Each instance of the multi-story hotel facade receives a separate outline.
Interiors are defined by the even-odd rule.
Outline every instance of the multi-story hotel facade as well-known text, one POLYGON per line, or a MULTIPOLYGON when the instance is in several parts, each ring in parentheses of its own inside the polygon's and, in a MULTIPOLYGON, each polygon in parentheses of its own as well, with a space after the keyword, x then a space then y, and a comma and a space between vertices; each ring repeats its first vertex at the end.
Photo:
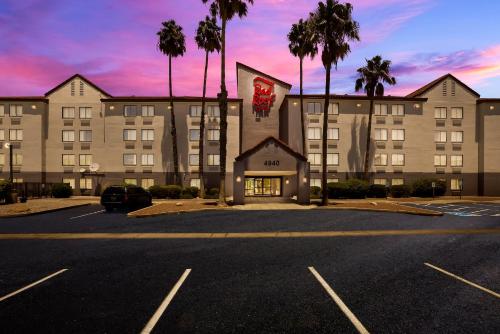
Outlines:
MULTIPOLYGON (((77 193, 92 194, 111 184, 137 184, 146 187, 156 184, 167 184, 173 181, 173 166, 170 99, 166 97, 113 96, 81 75, 75 75, 40 97, 0 97, 0 178, 9 179, 9 153, 3 143, 10 142, 13 148, 14 183, 69 183, 77 193)), ((448 192, 459 191, 464 195, 500 195, 500 99, 481 99, 479 94, 449 73, 406 96, 387 96, 376 99, 372 125, 371 182, 384 185, 409 184, 420 178, 427 177, 446 180, 448 192)), ((292 85, 240 63, 236 65, 238 85, 238 98, 229 99, 226 189, 238 204, 256 197, 296 198, 304 204, 309 198, 309 186, 320 186, 322 153, 321 146, 324 95, 304 95, 306 153, 303 152, 299 95, 290 94, 292 85)), ((327 176, 329 183, 362 176, 370 101, 367 97, 355 95, 332 95, 329 106, 327 176)), ((201 97, 174 97, 173 101, 176 122, 180 172, 183 185, 199 186, 198 162, 201 97)), ((217 187, 219 180, 219 110, 216 98, 206 98, 205 171, 206 188, 217 187)))

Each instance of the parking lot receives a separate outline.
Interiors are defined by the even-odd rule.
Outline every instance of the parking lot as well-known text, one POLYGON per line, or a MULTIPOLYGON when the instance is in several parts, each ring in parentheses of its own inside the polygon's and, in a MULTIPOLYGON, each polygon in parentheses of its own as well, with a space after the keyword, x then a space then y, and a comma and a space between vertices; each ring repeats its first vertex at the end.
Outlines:
POLYGON ((106 213, 98 206, 89 206, 44 215, 0 220, 0 327, 4 333, 348 333, 499 333, 500 326, 500 218, 488 215, 464 217, 448 215, 441 217, 425 217, 383 213, 317 210, 299 211, 214 211, 138 219, 126 218, 124 212, 106 213), (207 234, 226 234, 224 238, 208 238, 207 234), (409 233, 395 236, 394 231, 409 233), (347 230, 357 233, 344 235, 347 230))
POLYGON ((420 204, 409 204, 413 206, 434 210, 445 213, 451 215, 465 217, 480 217, 484 216, 495 217, 500 217, 500 204, 496 203, 462 203, 440 204, 420 204))

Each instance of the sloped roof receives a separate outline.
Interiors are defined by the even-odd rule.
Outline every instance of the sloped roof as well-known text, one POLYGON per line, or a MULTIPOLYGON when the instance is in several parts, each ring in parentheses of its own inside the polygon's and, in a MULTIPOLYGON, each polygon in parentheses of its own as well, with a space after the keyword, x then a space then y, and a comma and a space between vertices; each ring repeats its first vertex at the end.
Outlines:
POLYGON ((406 97, 411 98, 417 97, 425 93, 430 90, 443 81, 449 78, 453 79, 455 81, 475 96, 480 97, 480 94, 475 91, 450 73, 447 74, 442 76, 422 87, 406 96, 406 97))
POLYGON ((237 62, 236 63, 236 68, 238 71, 238 68, 242 68, 255 73, 262 76, 267 77, 276 82, 286 87, 290 90, 292 87, 293 86, 289 83, 285 82, 270 75, 261 71, 255 69, 247 65, 237 62))
POLYGON ((76 78, 79 78, 84 81, 89 85, 105 95, 111 97, 112 95, 108 93, 99 87, 81 74, 75 74, 46 93, 45 92, 45 96, 47 96, 51 94, 70 82, 76 78))
POLYGON ((307 161, 307 158, 301 154, 295 151, 282 141, 272 136, 269 136, 252 148, 244 152, 234 159, 237 161, 239 161, 243 160, 257 152, 267 144, 271 142, 274 142, 284 150, 291 155, 302 161, 307 161))

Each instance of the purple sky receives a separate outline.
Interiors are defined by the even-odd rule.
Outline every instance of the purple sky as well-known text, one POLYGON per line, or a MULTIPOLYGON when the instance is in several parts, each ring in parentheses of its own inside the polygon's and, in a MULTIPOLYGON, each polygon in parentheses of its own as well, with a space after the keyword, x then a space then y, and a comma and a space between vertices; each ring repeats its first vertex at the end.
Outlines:
MULTIPOLYGON (((0 5, 0 95, 41 95, 74 73, 81 73, 113 95, 167 95, 168 80, 167 58, 156 50, 156 33, 164 20, 173 19, 183 26, 187 39, 187 55, 174 61, 174 95, 201 95, 204 56, 193 41, 197 23, 209 12, 201 0, 1 0, 0 5)), ((388 89, 387 94, 397 95, 406 94, 441 75, 451 72, 485 97, 500 97, 500 22, 497 17, 500 4, 477 0, 471 10, 471 3, 461 0, 353 0, 355 18, 361 25, 361 42, 353 45, 351 54, 333 74, 332 91, 338 94, 353 93, 355 70, 364 64, 364 59, 379 54, 392 61, 398 85, 388 89)), ((314 9, 317 4, 315 0, 255 0, 255 5, 249 8, 248 16, 242 20, 236 19, 228 25, 227 77, 230 96, 236 95, 235 62, 238 61, 268 73, 294 85, 293 92, 298 90, 298 60, 289 54, 286 37, 291 25, 314 9)), ((311 93, 324 93, 324 71, 319 58, 305 63, 305 91, 311 93)), ((210 57, 208 95, 215 95, 219 85, 220 70, 218 54, 210 57)))

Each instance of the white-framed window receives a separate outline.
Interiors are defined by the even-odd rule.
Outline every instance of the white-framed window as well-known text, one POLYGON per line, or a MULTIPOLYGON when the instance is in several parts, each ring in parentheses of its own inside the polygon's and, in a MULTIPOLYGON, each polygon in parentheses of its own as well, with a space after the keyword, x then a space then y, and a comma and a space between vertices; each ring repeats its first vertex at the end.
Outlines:
POLYGON ((330 140, 339 140, 339 128, 328 128, 327 131, 327 139, 330 140))
POLYGON ((80 107, 79 110, 79 118, 82 119, 91 119, 92 117, 92 108, 90 107, 80 107))
POLYGON ((193 117, 200 117, 202 112, 202 106, 200 105, 191 105, 190 108, 190 116, 193 117))
POLYGON ((10 105, 10 117, 21 117, 23 114, 23 106, 21 105, 10 105))
POLYGON ((154 139, 154 129, 142 129, 141 132, 141 137, 142 141, 153 141, 154 139))
POLYGON ((90 178, 80 178, 79 183, 80 186, 80 190, 91 190, 92 188, 92 179, 90 178))
POLYGON ((75 117, 75 108, 73 107, 62 107, 62 118, 65 119, 74 119, 75 117))
POLYGON ((85 86, 83 81, 80 81, 80 96, 84 96, 84 88, 85 86))
POLYGON ((219 166, 220 164, 220 155, 218 154, 208 154, 208 161, 207 165, 210 166, 219 166))
POLYGON ((142 154, 142 163, 140 163, 144 166, 153 166, 154 164, 154 154, 149 154, 149 153, 147 154, 142 154))
POLYGON ((137 137, 137 131, 134 129, 124 129, 123 132, 123 140, 126 141, 136 141, 137 137))
POLYGON ((12 141, 22 141, 23 139, 23 130, 21 129, 10 129, 9 132, 9 139, 12 141))
POLYGON ((190 186, 193 187, 197 187, 199 190, 201 183, 199 178, 192 178, 190 181, 190 186))
POLYGON ((383 153, 376 153, 374 156, 374 165, 377 166, 387 166, 387 162, 388 158, 387 154, 383 153))
POLYGON ((463 119, 463 108, 459 107, 454 107, 452 108, 451 109, 451 118, 454 119, 463 119))
POLYGON ((22 184, 24 181, 24 179, 22 178, 13 178, 13 183, 16 184, 22 184))
POLYGON ((124 116, 127 117, 136 117, 137 115, 137 106, 135 105, 125 105, 124 108, 124 116))
POLYGON ((211 105, 207 106, 207 113, 208 117, 215 118, 220 118, 220 109, 218 105, 211 105))
POLYGON ((207 132, 207 140, 210 141, 219 141, 220 139, 220 130, 218 129, 208 129, 207 132))
POLYGON ((403 129, 393 129, 391 132, 391 136, 393 141, 404 141, 405 139, 405 130, 403 129))
POLYGON ((4 105, 0 105, 0 117, 4 117, 5 115, 5 107, 4 105))
POLYGON ((92 130, 80 130, 79 135, 80 133, 80 142, 91 142, 92 140, 92 130))
POLYGON ((92 155, 90 154, 80 154, 79 157, 79 165, 82 166, 90 166, 92 163, 92 155))
POLYGON ((401 104, 397 105, 392 105, 391 110, 392 116, 404 116, 405 114, 405 106, 401 104))
POLYGON ((327 165, 332 166, 338 166, 339 164, 339 153, 327 153, 327 165))
POLYGON ((200 130, 198 129, 190 129, 189 132, 189 140, 192 141, 199 141, 200 137, 200 130))
POLYGON ((393 186, 404 185, 404 179, 400 178, 395 178, 391 180, 391 185, 393 186))
POLYGON ((339 179, 337 178, 328 178, 327 180, 327 184, 332 183, 339 183, 339 179))
POLYGON ((450 189, 453 191, 458 191, 463 189, 463 180, 461 179, 451 179, 450 189))
POLYGON ((454 143, 463 143, 463 131, 452 131, 451 134, 451 142, 454 143))
POLYGON ((375 129, 375 140, 380 141, 387 141, 388 137, 388 130, 386 129, 375 129))
POLYGON ((321 114, 321 103, 317 102, 308 102, 307 105, 307 113, 310 114, 321 114))
POLYGON ((447 156, 445 155, 434 155, 434 166, 439 167, 443 167, 447 166, 447 156))
POLYGON ((6 165, 5 164, 5 155, 4 153, 0 153, 0 166, 6 165))
POLYGON ((375 104, 374 107, 374 114, 377 116, 387 116, 388 114, 388 105, 384 104, 375 104))
POLYGON ((450 165, 453 167, 462 167, 463 165, 463 156, 461 155, 451 155, 450 160, 451 161, 450 165))
POLYGON ((62 141, 65 142, 74 142, 75 140, 75 131, 73 130, 62 130, 62 141))
POLYGON ((391 162, 392 166, 404 166, 405 162, 405 155, 403 154, 399 154, 400 153, 396 154, 392 154, 392 160, 391 162))
POLYGON ((189 165, 192 166, 199 166, 199 154, 190 154, 189 157, 189 165))
POLYGON ((75 155, 73 154, 63 154, 62 157, 62 165, 65 166, 74 166, 75 164, 75 155))
POLYGON ((155 182, 156 181, 152 178, 145 178, 141 179, 141 187, 147 190, 148 189, 153 186, 154 186, 155 182))
POLYGON ((386 186, 387 184, 387 179, 381 178, 375 178, 374 180, 374 184, 377 185, 381 185, 386 186))
POLYGON ((311 179, 310 180, 310 187, 320 187, 321 189, 321 179, 313 178, 311 179))
POLYGON ((123 181, 124 184, 128 185, 132 185, 137 186, 137 179, 133 178, 124 178, 123 181))
POLYGON ((127 153, 128 154, 123 154, 123 164, 126 166, 134 166, 137 164, 136 155, 137 154, 133 154, 127 153))
POLYGON ((443 143, 447 142, 447 132, 445 131, 436 131, 435 134, 435 142, 439 143, 443 143))
POLYGON ((73 178, 63 178, 62 181, 62 183, 67 184, 73 189, 75 189, 75 179, 73 178))
POLYGON ((5 139, 5 130, 1 129, 0 132, 0 141, 6 140, 5 139))
POLYGON ((339 104, 337 103, 329 103, 328 114, 331 115, 338 115, 339 113, 339 104))
POLYGON ((443 107, 436 107, 435 110, 435 119, 446 119, 447 117, 447 108, 443 107))
POLYGON ((309 127, 308 130, 308 139, 311 140, 320 140, 321 138, 321 128, 317 127, 309 127))
POLYGON ((142 109, 141 111, 142 117, 153 117, 155 113, 155 107, 152 105, 143 105, 141 109, 142 109))
POLYGON ((23 155, 20 153, 14 153, 13 156, 13 165, 18 166, 22 165, 23 163, 23 155))
POLYGON ((313 165, 317 166, 322 164, 322 154, 320 153, 309 153, 308 156, 308 161, 309 161, 311 165, 313 165))

